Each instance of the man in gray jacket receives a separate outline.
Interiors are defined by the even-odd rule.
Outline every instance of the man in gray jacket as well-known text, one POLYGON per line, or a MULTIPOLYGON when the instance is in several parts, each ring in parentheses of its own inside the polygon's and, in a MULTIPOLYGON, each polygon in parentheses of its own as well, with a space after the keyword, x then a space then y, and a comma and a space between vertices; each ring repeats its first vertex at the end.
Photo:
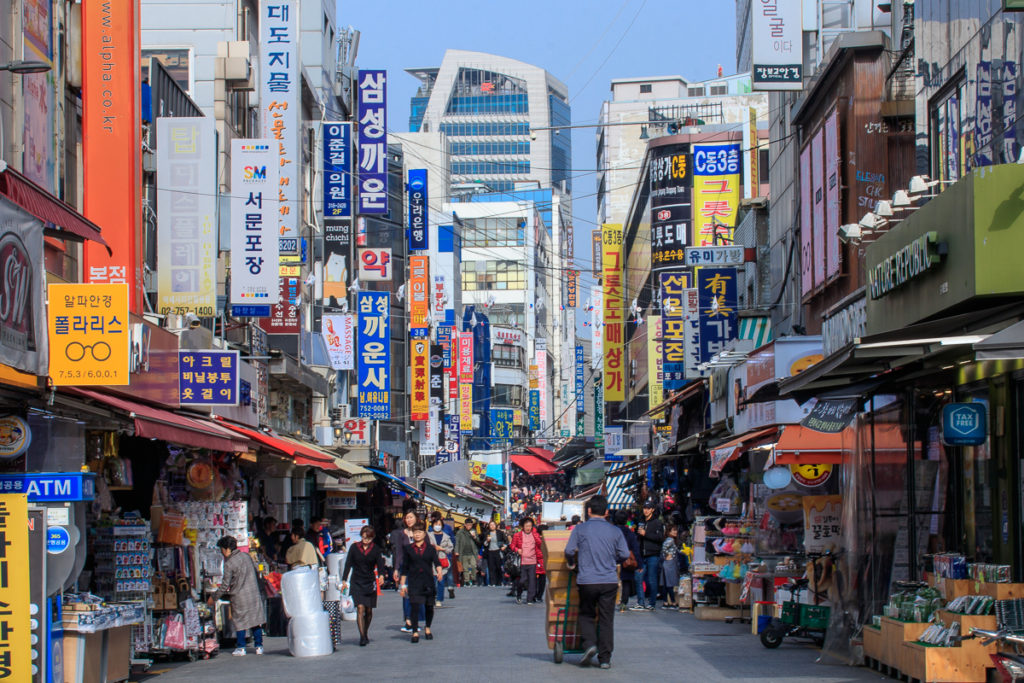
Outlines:
POLYGON ((248 554, 237 551, 237 541, 232 536, 224 536, 217 543, 224 557, 222 582, 217 592, 208 599, 211 606, 219 599, 227 594, 231 607, 231 618, 236 634, 236 649, 231 653, 235 656, 244 656, 246 652, 246 631, 251 628, 256 654, 263 655, 263 631, 262 626, 266 621, 266 614, 254 563, 248 554))
POLYGON ((619 529, 607 521, 608 505, 605 496, 594 496, 586 503, 587 521, 574 527, 565 550, 565 555, 577 568, 577 581, 580 593, 579 626, 583 642, 584 652, 579 662, 580 666, 589 666, 596 654, 601 669, 608 669, 613 648, 613 625, 618 582, 617 565, 629 558, 629 550, 624 537, 619 529))

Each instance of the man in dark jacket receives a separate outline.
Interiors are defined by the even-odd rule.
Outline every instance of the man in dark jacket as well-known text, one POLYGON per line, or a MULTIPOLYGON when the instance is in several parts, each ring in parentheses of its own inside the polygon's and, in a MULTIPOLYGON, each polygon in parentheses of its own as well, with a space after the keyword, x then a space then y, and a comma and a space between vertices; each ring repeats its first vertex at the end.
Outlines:
POLYGON ((643 520, 637 529, 641 550, 640 566, 637 571, 642 573, 644 584, 644 595, 638 595, 638 605, 630 610, 641 609, 645 607, 649 611, 654 611, 660 578, 660 562, 661 546, 665 537, 664 524, 655 514, 657 507, 657 501, 648 498, 643 505, 643 520))
POLYGON ((627 511, 620 510, 615 513, 615 523, 622 533, 626 541, 629 550, 637 564, 631 567, 622 565, 620 573, 621 593, 619 611, 624 612, 627 608, 630 596, 636 593, 638 600, 642 600, 640 594, 635 587, 635 577, 639 567, 639 563, 642 556, 637 535, 627 526, 628 516, 627 511))

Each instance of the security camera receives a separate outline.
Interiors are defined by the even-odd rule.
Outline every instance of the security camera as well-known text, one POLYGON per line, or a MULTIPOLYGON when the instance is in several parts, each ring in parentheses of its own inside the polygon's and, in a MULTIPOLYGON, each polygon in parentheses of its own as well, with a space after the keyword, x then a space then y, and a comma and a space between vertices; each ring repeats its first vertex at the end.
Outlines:
POLYGON ((185 323, 189 329, 196 329, 200 327, 201 323, 200 318, 193 312, 188 312, 183 319, 185 323))
POLYGON ((538 138, 537 137, 536 132, 531 130, 530 133, 530 139, 534 141, 538 138))

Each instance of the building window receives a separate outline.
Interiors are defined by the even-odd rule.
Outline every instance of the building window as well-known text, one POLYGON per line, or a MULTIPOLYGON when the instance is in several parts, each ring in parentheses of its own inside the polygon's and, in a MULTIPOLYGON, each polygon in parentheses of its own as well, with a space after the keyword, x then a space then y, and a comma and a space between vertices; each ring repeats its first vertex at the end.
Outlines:
POLYGON ((969 165, 964 153, 964 147, 961 142, 965 135, 963 124, 967 117, 966 102, 966 86, 962 76, 948 87, 931 103, 930 119, 933 177, 950 182, 956 182, 968 169, 969 165))
POLYGON ((449 143, 449 154, 454 155, 530 155, 530 143, 517 141, 481 141, 465 142, 459 141, 449 143))
POLYGON ((492 362, 496 365, 501 367, 522 369, 524 367, 523 350, 517 346, 506 344, 497 344, 492 347, 492 362))
POLYGON ((150 48, 141 50, 142 64, 148 64, 147 59, 151 57, 157 59, 170 74, 181 88, 187 92, 191 93, 191 50, 187 48, 150 48))
POLYGON ((519 329, 525 329, 524 304, 518 303, 510 304, 497 304, 487 311, 490 323, 492 325, 504 326, 519 329))
POLYGON ((526 219, 521 217, 494 217, 490 218, 463 218, 463 247, 504 247, 525 246, 525 233, 526 219))
POLYGON ((652 93, 652 84, 640 84, 640 94, 648 94, 652 93))
POLYGON ((523 405, 523 387, 519 385, 494 384, 492 398, 492 404, 503 405, 523 405))
POLYGON ((728 95, 728 84, 718 84, 716 85, 710 85, 710 95, 728 95))
MULTIPOLYGON (((440 131, 449 136, 461 137, 466 136, 529 136, 530 127, 528 122, 507 122, 503 123, 489 122, 448 122, 440 124, 440 131)), ((430 98, 422 98, 426 101, 430 98)))
POLYGON ((698 87, 687 87, 687 93, 688 97, 699 97, 705 95, 705 89, 703 85, 698 87))
POLYGON ((530 161, 455 161, 451 163, 452 175, 468 175, 472 176, 485 175, 505 175, 509 174, 524 175, 530 173, 530 161))
POLYGON ((468 291, 501 290, 520 290, 526 288, 526 270, 523 264, 513 261, 493 261, 462 262, 461 267, 463 290, 468 291))

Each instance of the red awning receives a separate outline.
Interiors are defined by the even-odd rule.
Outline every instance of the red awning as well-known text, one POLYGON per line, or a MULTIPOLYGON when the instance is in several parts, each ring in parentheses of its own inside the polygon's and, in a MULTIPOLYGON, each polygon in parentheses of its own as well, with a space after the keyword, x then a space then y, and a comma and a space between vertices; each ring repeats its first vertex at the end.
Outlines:
POLYGON ((737 458, 744 452, 756 446, 774 441, 779 427, 772 426, 749 432, 721 445, 711 449, 711 463, 710 472, 719 473, 727 463, 737 458))
MULTIPOLYGON (((799 425, 787 425, 784 430, 775 448, 775 463, 779 465, 806 464, 827 464, 840 465, 850 458, 857 446, 857 435, 854 428, 849 427, 838 433, 824 433, 799 425)), ((907 459, 907 443, 900 424, 877 424, 874 429, 875 464, 905 464, 907 459)), ((867 427, 861 435, 861 447, 865 453, 870 453, 872 442, 871 430, 867 427)), ((914 442, 914 452, 920 457, 920 442, 914 442)))
MULTIPOLYGON (((24 176, 9 167, 0 174, 0 193, 19 206, 45 223, 52 224, 59 232, 68 233, 84 240, 91 240, 109 247, 101 235, 100 227, 80 214, 71 206, 56 198, 24 176)), ((65 238, 69 235, 57 235, 65 238)))
POLYGON ((274 436, 267 433, 227 422, 217 418, 220 425, 249 438, 271 449, 293 458, 296 464, 306 466, 312 466, 324 469, 337 469, 334 460, 323 454, 319 453, 292 440, 274 436))
POLYGON ((559 471, 557 467, 543 458, 532 454, 514 454, 510 456, 511 463, 524 470, 527 474, 532 476, 553 474, 559 471))
POLYGON ((554 463, 555 454, 553 451, 537 447, 527 447, 525 450, 529 453, 544 459, 551 463, 554 463))
POLYGON ((155 439, 188 446, 228 452, 244 452, 248 450, 249 440, 201 416, 190 417, 90 390, 70 387, 61 390, 72 394, 95 400, 128 414, 134 421, 136 436, 155 439))

